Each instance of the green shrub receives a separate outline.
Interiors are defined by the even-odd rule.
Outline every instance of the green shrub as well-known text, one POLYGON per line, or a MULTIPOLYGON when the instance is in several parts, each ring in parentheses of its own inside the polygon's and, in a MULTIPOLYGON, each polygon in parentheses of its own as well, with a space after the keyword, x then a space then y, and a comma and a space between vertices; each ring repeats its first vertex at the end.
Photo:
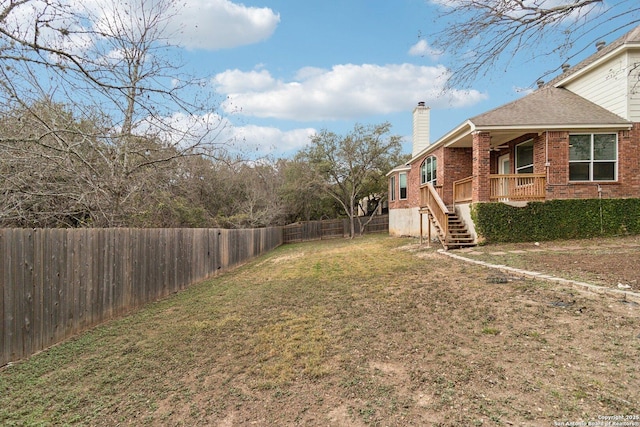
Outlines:
POLYGON ((516 242, 587 238, 601 236, 612 236, 626 234, 640 234, 640 199, 572 199, 570 200, 554 200, 542 202, 529 202, 525 207, 516 207, 502 203, 479 203, 472 206, 472 215, 478 235, 488 242, 516 242))

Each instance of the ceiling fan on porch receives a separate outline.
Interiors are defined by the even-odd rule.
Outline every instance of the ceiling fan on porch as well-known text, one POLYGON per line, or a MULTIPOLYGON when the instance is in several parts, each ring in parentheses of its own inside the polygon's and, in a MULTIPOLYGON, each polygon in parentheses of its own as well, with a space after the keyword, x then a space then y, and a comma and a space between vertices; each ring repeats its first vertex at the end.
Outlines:
POLYGON ((499 145, 501 146, 492 147, 491 146, 490 151, 499 151, 506 148, 510 148, 509 147, 508 145, 499 145))

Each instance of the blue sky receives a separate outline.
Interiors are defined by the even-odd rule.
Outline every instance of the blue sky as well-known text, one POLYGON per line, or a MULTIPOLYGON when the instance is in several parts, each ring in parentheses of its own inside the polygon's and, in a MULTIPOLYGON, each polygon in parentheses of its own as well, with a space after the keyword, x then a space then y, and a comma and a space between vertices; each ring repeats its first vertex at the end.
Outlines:
MULTIPOLYGON (((229 131, 253 156, 289 157, 308 143, 310 135, 323 128, 343 135, 357 124, 376 124, 388 121, 392 124, 392 133, 404 137, 404 152, 411 152, 411 112, 420 100, 431 106, 431 141, 435 140, 468 118, 523 96, 544 72, 561 64, 533 62, 525 56, 511 62, 507 71, 502 68, 476 81, 469 90, 451 89, 443 91, 444 81, 451 59, 446 52, 435 52, 431 47, 430 35, 439 30, 436 1, 442 5, 455 0, 264 0, 183 0, 184 4, 169 26, 177 34, 172 42, 182 47, 181 55, 187 67, 208 80, 222 101, 219 112, 230 125, 229 131)), ((83 0, 98 4, 106 0, 83 0)), ((583 57, 592 52, 588 48, 583 57)))
POLYGON ((433 28, 434 8, 423 0, 308 0, 302 1, 280 0, 261 0, 236 3, 248 15, 253 8, 266 9, 271 16, 273 31, 254 43, 214 50, 197 49, 190 52, 186 58, 200 70, 206 69, 212 76, 218 92, 233 99, 236 110, 226 111, 238 134, 260 153, 275 156, 289 156, 308 142, 309 135, 316 130, 326 129, 340 133, 347 133, 355 123, 374 124, 389 121, 393 125, 392 132, 405 137, 405 151, 410 152, 411 134, 411 111, 418 101, 425 101, 432 109, 432 139, 441 135, 471 114, 519 95, 510 90, 497 89, 492 92, 481 86, 470 92, 442 94, 442 75, 446 70, 438 56, 430 55, 428 50, 411 54, 411 49, 421 41, 429 41, 420 36, 433 28))
POLYGON ((478 81, 471 90, 442 92, 447 62, 447 54, 434 54, 425 35, 434 32, 435 6, 426 0, 256 0, 233 3, 227 0, 188 0, 182 26, 193 32, 188 39, 200 44, 188 49, 183 58, 199 72, 210 75, 217 92, 232 99, 233 106, 224 102, 222 109, 242 141, 254 152, 286 158, 308 143, 309 135, 316 130, 325 129, 346 134, 355 123, 374 124, 390 121, 393 133, 403 136, 405 152, 410 152, 412 111, 420 100, 431 106, 431 140, 435 140, 467 118, 521 96, 518 87, 529 86, 537 78, 536 71, 526 67, 492 81, 485 79, 478 81), (235 46, 233 30, 214 36, 211 32, 221 18, 228 26, 235 19, 244 39, 235 46), (195 25, 213 4, 218 4, 218 16, 210 15, 211 22, 195 25), (217 44, 227 45, 217 49, 217 44))

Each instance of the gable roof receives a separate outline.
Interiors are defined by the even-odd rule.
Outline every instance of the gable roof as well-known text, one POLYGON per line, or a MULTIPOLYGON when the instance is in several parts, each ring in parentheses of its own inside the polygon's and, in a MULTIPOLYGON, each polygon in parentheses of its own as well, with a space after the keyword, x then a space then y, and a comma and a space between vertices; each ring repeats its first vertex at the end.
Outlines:
POLYGON ((560 86, 577 77, 588 69, 600 62, 610 55, 614 55, 618 51, 624 46, 636 46, 640 47, 640 26, 637 26, 611 43, 599 49, 593 54, 588 57, 574 66, 571 67, 550 81, 548 85, 560 86))
POLYGON ((631 129, 632 123, 604 108, 562 87, 564 85, 620 51, 629 47, 640 47, 640 26, 637 26, 618 39, 603 47, 587 58, 528 95, 471 118, 465 121, 435 142, 428 146, 411 159, 408 164, 441 146, 471 146, 472 133, 476 131, 492 131, 492 145, 498 146, 522 134, 557 129, 569 130, 610 129, 631 129))
POLYGON ((492 127, 515 126, 552 127, 561 126, 570 127, 575 125, 579 126, 598 125, 623 125, 631 123, 626 120, 604 108, 575 94, 568 90, 551 86, 546 86, 524 97, 469 119, 478 129, 492 127))
POLYGON ((540 132, 557 129, 576 131, 582 130, 605 129, 619 130, 632 128, 631 122, 592 102, 581 97, 566 89, 552 86, 545 86, 521 98, 471 118, 467 120, 435 142, 424 149, 410 160, 409 164, 433 150, 441 146, 471 147, 472 143, 472 134, 477 131, 490 131, 492 135, 492 146, 498 146, 526 133, 540 132))

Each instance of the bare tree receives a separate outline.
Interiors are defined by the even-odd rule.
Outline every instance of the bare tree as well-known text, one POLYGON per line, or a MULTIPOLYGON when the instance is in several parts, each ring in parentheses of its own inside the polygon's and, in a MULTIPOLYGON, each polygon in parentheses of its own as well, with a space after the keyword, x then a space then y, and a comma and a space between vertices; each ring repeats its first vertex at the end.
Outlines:
POLYGON ((340 136, 332 132, 324 130, 311 137, 311 145, 299 154, 300 158, 306 161, 315 172, 324 191, 336 200, 342 207, 350 220, 350 235, 354 238, 358 201, 363 198, 371 195, 372 188, 386 188, 386 178, 384 174, 397 163, 400 155, 401 145, 399 136, 388 136, 391 126, 388 122, 374 126, 365 126, 357 124, 351 132, 345 136, 340 136))
MULTIPOLYGON (((100 137, 106 131, 98 126, 99 119, 78 121, 71 112, 62 105, 44 100, 25 109, 16 109, 0 117, 0 163, 0 219, 4 225, 36 227, 63 226, 103 226, 110 225, 105 218, 112 217, 113 171, 113 162, 118 156, 116 147, 100 137)), ((122 204, 128 223, 132 222, 153 200, 155 194, 165 191, 169 182, 177 180, 175 162, 162 161, 151 168, 139 169, 129 174, 129 190, 122 204)), ((161 143, 147 139, 136 141, 137 148, 148 147, 147 160, 159 155, 161 143)))
MULTIPOLYGON (((148 201, 149 187, 161 169, 174 167, 175 160, 187 156, 214 156, 224 150, 230 142, 223 138, 225 121, 215 114, 216 100, 202 81, 182 73, 182 65, 174 60, 168 25, 180 5, 169 0, 135 0, 128 2, 106 0, 99 3, 69 2, 62 0, 13 0, 0 3, 0 59, 4 66, 0 68, 1 110, 8 119, 15 110, 35 125, 27 135, 23 130, 4 135, 0 131, 0 143, 28 155, 24 148, 32 144, 40 160, 53 165, 64 164, 69 176, 63 199, 83 200, 83 208, 91 219, 84 224, 99 226, 126 226, 140 206, 148 201), (47 105, 55 110, 62 104, 67 115, 50 114, 47 105)), ((4 180, 1 192, 18 194, 24 186, 14 185, 17 181, 4 180)), ((69 207, 59 204, 57 208, 60 214, 69 207)), ((33 193, 44 199, 51 192, 33 193)), ((16 217, 29 213, 24 209, 16 217)), ((50 196, 48 203, 55 204, 50 196)))
POLYGON ((442 8, 437 19, 444 25, 444 30, 432 34, 434 47, 451 55, 453 64, 449 81, 450 86, 469 86, 480 76, 486 76, 499 70, 506 70, 513 61, 530 61, 543 57, 553 65, 541 78, 558 71, 564 62, 569 62, 599 40, 613 33, 636 26, 640 21, 640 4, 634 0, 430 0, 442 8))

